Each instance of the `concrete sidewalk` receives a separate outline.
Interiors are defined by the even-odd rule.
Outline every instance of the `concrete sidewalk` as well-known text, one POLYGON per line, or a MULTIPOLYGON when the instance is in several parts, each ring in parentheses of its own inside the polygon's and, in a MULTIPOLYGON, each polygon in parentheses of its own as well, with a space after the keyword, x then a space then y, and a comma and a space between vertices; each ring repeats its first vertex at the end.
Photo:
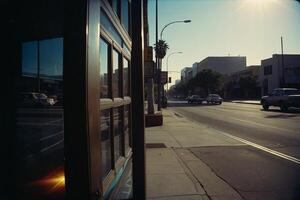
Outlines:
POLYGON ((164 126, 146 128, 146 161, 147 199, 202 199, 206 200, 211 199, 215 200, 220 199, 229 200, 242 199, 238 193, 233 188, 220 178, 201 160, 195 156, 189 148, 195 147, 220 146, 227 146, 244 145, 239 142, 228 137, 218 133, 214 130, 186 119, 170 110, 164 108, 163 112, 164 120, 164 126))

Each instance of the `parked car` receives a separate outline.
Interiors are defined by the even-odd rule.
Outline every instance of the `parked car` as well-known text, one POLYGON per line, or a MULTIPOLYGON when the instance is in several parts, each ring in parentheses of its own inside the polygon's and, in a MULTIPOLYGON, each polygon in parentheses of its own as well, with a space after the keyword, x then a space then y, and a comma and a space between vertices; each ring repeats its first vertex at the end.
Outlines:
POLYGON ((269 106, 279 106, 281 110, 281 111, 285 111, 290 107, 300 107, 300 94, 298 89, 292 88, 277 88, 272 91, 272 93, 266 96, 263 96, 261 99, 261 104, 264 110, 268 110, 269 108, 269 106))
POLYGON ((198 103, 202 104, 202 103, 205 99, 201 97, 198 95, 193 95, 188 99, 188 103, 198 103))
POLYGON ((25 106, 51 106, 55 104, 55 102, 53 98, 48 98, 46 94, 42 93, 30 92, 25 92, 27 93, 22 93, 21 92, 19 101, 20 105, 25 106))
POLYGON ((208 103, 217 104, 222 104, 223 99, 217 94, 209 94, 206 99, 207 103, 210 104, 208 103))

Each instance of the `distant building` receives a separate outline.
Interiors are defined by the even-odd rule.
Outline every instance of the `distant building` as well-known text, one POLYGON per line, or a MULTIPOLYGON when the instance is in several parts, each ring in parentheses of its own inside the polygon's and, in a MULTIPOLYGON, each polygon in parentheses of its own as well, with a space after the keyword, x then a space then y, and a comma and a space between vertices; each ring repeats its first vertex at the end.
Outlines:
POLYGON ((236 72, 232 73, 228 76, 227 76, 225 81, 224 96, 226 98, 232 99, 235 98, 259 98, 260 96, 261 85, 260 84, 260 65, 250 65, 252 66, 248 66, 243 70, 236 72), (257 84, 255 88, 254 88, 250 91, 246 91, 239 85, 239 81, 241 77, 246 77, 248 76, 253 76, 257 78, 257 84))
POLYGON ((198 62, 194 62, 196 63, 193 63, 192 68, 192 76, 195 77, 196 76, 198 72, 197 68, 198 62))
POLYGON ((300 89, 300 54, 284 54, 283 59, 281 54, 273 54, 272 58, 265 59, 261 61, 260 78, 260 82, 262 87, 261 94, 264 95, 271 92, 274 88, 283 87, 292 87, 300 89))
POLYGON ((190 79, 191 77, 192 79, 192 67, 186 67, 182 69, 181 72, 181 81, 185 82, 186 81, 190 79))
POLYGON ((259 79, 260 73, 260 65, 250 65, 252 66, 248 66, 243 70, 236 72, 233 73, 229 75, 230 80, 235 81, 235 82, 239 80, 241 76, 242 77, 251 76, 256 76, 258 79, 258 85, 260 85, 260 77, 259 79))
POLYGON ((246 57, 242 56, 226 56, 224 57, 208 57, 201 61, 201 62, 193 64, 193 77, 195 77, 197 73, 205 69, 210 69, 214 71, 218 72, 224 75, 243 70, 246 68, 246 57))

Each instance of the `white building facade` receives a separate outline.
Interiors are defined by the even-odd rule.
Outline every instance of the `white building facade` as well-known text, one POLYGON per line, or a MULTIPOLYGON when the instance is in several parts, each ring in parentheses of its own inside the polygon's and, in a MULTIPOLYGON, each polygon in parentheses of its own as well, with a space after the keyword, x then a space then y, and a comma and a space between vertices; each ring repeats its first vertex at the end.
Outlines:
POLYGON ((300 54, 283 54, 283 58, 281 54, 273 54, 272 58, 265 59, 261 61, 260 78, 262 89, 262 95, 270 94, 273 89, 281 87, 291 87, 300 89, 300 54))

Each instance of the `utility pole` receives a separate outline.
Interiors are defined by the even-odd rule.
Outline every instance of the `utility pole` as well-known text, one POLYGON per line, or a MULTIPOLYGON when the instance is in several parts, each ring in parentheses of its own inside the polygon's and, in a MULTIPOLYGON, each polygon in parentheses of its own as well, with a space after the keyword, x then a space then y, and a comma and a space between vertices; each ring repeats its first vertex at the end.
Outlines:
POLYGON ((283 46, 283 38, 281 35, 281 55, 282 69, 282 87, 285 87, 285 70, 284 61, 283 46))
MULTIPOLYGON (((156 54, 156 61, 157 77, 157 105, 158 103, 157 108, 158 109, 156 110, 161 111, 161 66, 159 64, 159 60, 156 54)), ((158 0, 156 0, 156 45, 158 42, 158 0)))

